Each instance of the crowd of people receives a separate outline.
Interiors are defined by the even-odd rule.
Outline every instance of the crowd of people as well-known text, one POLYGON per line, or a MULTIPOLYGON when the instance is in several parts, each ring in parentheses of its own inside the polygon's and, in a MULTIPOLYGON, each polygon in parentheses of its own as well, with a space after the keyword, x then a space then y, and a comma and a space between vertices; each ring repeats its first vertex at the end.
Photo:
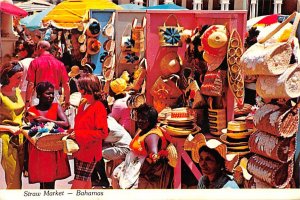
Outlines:
MULTIPOLYGON (((2 144, 2 159, 1 164, 4 170, 7 189, 22 189, 22 174, 28 177, 29 183, 40 183, 40 189, 54 189, 56 180, 64 179, 72 175, 70 168, 74 167, 74 177, 71 188, 90 189, 96 185, 117 188, 172 188, 174 172, 172 167, 168 164, 167 147, 170 142, 166 136, 166 130, 157 123, 159 113, 150 105, 144 104, 136 109, 136 122, 131 117, 126 102, 130 94, 124 90, 116 90, 115 84, 107 94, 103 91, 103 82, 92 72, 96 69, 94 63, 87 63, 81 67, 74 65, 70 70, 50 52, 51 44, 47 41, 40 40, 37 44, 23 44, 24 52, 18 56, 18 61, 8 60, 0 66, 0 137, 2 144), (69 157, 63 150, 57 151, 43 151, 38 149, 24 137, 22 130, 25 121, 42 123, 53 122, 70 134, 69 138, 75 140, 79 147, 78 151, 72 154, 74 161, 74 166, 69 166, 69 157), (79 93, 81 98, 78 105, 72 105, 69 98, 75 93, 79 93), (112 173, 107 173, 106 166, 109 161, 114 163, 112 173), (107 100, 108 95, 112 96, 115 100, 112 106, 107 100), (67 115, 70 107, 74 108, 73 118, 67 115)), ((235 182, 223 172, 224 165, 224 159, 212 148, 207 147, 199 150, 200 158, 200 168, 203 175, 199 183, 199 188, 222 188, 228 181, 235 182), (221 184, 215 184, 219 179, 221 184)), ((237 188, 237 184, 231 184, 233 188, 237 188)))

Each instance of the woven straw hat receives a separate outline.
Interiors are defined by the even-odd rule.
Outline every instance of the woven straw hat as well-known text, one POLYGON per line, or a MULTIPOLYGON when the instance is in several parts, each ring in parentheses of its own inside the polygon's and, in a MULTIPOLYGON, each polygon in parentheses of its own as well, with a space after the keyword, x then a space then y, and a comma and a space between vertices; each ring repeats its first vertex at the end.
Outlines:
POLYGON ((95 38, 88 38, 87 43, 87 53, 91 55, 97 54, 100 50, 101 46, 101 42, 99 41, 95 38))
POLYGON ((71 67, 71 70, 68 74, 69 77, 74 77, 78 75, 79 73, 80 75, 80 70, 79 66, 75 65, 71 67))
POLYGON ((110 87, 113 92, 117 95, 118 94, 120 94, 124 92, 127 86, 127 84, 125 80, 121 78, 118 78, 114 80, 110 83, 110 87))
POLYGON ((166 53, 162 58, 159 64, 161 72, 163 76, 168 76, 172 74, 174 74, 180 71, 181 66, 181 62, 180 58, 177 53, 178 52, 171 51, 167 53, 166 53))
POLYGON ((226 169, 230 172, 232 172, 234 168, 237 164, 240 157, 236 154, 228 154, 226 145, 215 139, 211 139, 207 141, 204 135, 200 133, 200 134, 195 135, 194 137, 191 135, 188 136, 184 143, 184 150, 187 150, 192 151, 192 158, 194 162, 199 163, 200 156, 199 153, 199 149, 204 146, 207 146, 208 148, 216 150, 225 161, 225 165, 226 169))

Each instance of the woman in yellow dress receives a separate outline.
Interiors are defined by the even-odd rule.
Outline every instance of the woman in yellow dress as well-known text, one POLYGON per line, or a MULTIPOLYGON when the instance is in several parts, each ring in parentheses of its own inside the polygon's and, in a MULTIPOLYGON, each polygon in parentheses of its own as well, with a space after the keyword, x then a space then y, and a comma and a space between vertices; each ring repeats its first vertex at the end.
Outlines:
POLYGON ((2 144, 2 159, 1 164, 4 170, 5 174, 5 178, 7 189, 21 189, 22 185, 21 180, 21 175, 23 167, 23 135, 21 134, 20 127, 22 124, 22 120, 25 109, 25 105, 22 99, 21 94, 21 90, 18 88, 22 78, 23 74, 23 68, 16 62, 10 62, 3 65, 0 70, 0 85, 1 83, 0 92, 0 141, 2 144))

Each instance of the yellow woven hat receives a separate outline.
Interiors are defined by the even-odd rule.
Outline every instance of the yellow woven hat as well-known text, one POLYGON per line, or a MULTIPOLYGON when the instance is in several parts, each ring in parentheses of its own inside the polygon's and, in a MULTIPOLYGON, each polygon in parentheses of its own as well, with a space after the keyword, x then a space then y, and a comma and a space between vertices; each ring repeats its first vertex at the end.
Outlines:
POLYGON ((127 84, 125 80, 122 78, 118 78, 114 80, 110 83, 110 87, 112 91, 116 94, 118 94, 123 93, 126 88, 127 88, 127 84))

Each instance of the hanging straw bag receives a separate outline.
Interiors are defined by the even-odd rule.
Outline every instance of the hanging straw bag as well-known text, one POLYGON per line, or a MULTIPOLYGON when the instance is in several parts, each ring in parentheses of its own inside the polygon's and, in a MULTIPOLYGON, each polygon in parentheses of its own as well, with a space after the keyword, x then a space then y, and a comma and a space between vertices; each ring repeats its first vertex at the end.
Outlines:
POLYGON ((278 161, 284 163, 289 161, 294 158, 295 150, 295 137, 287 138, 283 138, 274 136, 270 134, 257 130, 256 132, 252 133, 250 137, 248 142, 250 151, 270 159, 278 161))
POLYGON ((261 108, 257 110, 253 117, 253 121, 254 125, 257 129, 268 133, 277 137, 285 137, 283 138, 291 137, 296 134, 298 130, 298 126, 299 120, 298 111, 297 107, 290 108, 284 107, 280 107, 276 105, 268 104, 264 104, 261 108))
POLYGON ((249 172, 251 174, 256 178, 262 181, 267 183, 273 187, 280 188, 284 188, 290 181, 292 177, 293 173, 293 162, 283 163, 277 162, 270 159, 265 158, 258 155, 253 155, 255 156, 250 157, 247 165, 247 169, 249 172))
POLYGON ((259 96, 260 96, 265 99, 269 99, 278 98, 288 99, 295 98, 300 96, 300 68, 295 64, 286 69, 286 70, 283 74, 276 76, 259 76, 256 83, 256 90, 259 96))
POLYGON ((130 51, 132 46, 131 33, 132 26, 131 23, 128 23, 125 28, 122 34, 121 39, 121 51, 130 51))
POLYGON ((145 36, 144 31, 146 24, 146 18, 144 17, 142 21, 140 26, 137 25, 137 21, 136 17, 133 21, 132 28, 132 34, 131 34, 133 42, 133 47, 132 45, 131 51, 136 52, 143 52, 145 49, 145 43, 144 45, 145 40, 145 36))
POLYGON ((192 81, 186 89, 185 92, 185 97, 187 98, 188 104, 191 108, 199 108, 205 105, 206 103, 206 102, 202 95, 200 91, 200 87, 198 85, 197 81, 195 80, 193 81, 192 81))
POLYGON ((208 96, 222 96, 223 93, 225 89, 226 71, 218 69, 217 70, 211 71, 207 71, 204 77, 204 79, 203 83, 201 87, 201 93, 208 96))
POLYGON ((177 46, 182 46, 181 38, 182 32, 183 34, 184 27, 182 27, 179 25, 177 17, 174 15, 172 14, 168 16, 163 25, 164 26, 159 26, 159 30, 160 46, 170 46, 168 47, 177 46), (166 25, 167 21, 171 18, 169 17, 172 17, 176 19, 176 26, 174 26, 166 25))
POLYGON ((299 13, 295 12, 291 15, 275 29, 271 32, 264 38, 253 45, 248 49, 244 53, 241 58, 241 62, 240 63, 243 68, 245 75, 278 75, 283 73, 289 66, 290 61, 292 53, 292 49, 291 44, 293 40, 299 21, 299 13), (265 42, 269 39, 276 33, 285 25, 295 17, 293 25, 293 29, 288 40, 285 42, 281 42, 265 44, 265 42))

